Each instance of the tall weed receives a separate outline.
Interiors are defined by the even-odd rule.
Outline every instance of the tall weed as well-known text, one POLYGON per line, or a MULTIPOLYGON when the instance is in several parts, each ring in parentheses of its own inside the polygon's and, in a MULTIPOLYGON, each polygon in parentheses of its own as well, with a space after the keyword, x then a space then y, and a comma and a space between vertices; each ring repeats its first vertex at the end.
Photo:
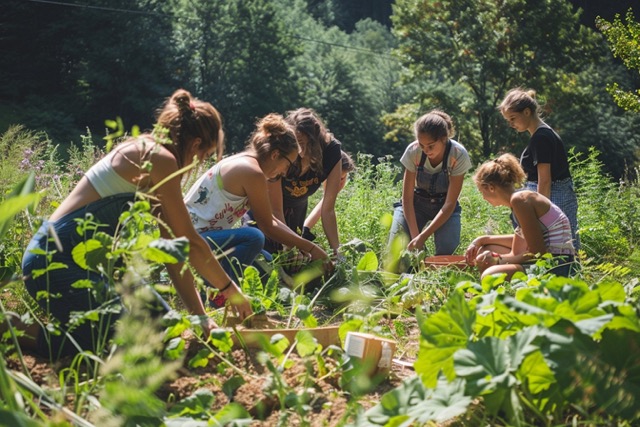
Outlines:
POLYGON ((578 225, 581 242, 587 257, 593 258, 597 261, 621 262, 630 256, 638 242, 637 222, 633 221, 639 217, 640 200, 637 196, 638 192, 638 182, 615 182, 603 172, 603 164, 598 159, 599 152, 592 147, 586 157, 572 152, 570 160, 578 199, 578 225))

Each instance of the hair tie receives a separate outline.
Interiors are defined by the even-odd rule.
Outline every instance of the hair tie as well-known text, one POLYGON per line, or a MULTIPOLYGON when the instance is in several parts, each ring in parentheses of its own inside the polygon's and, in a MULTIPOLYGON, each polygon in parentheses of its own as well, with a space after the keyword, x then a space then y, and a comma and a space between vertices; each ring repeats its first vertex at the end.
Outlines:
POLYGON ((191 100, 189 103, 189 109, 193 112, 195 112, 196 108, 194 103, 191 100))

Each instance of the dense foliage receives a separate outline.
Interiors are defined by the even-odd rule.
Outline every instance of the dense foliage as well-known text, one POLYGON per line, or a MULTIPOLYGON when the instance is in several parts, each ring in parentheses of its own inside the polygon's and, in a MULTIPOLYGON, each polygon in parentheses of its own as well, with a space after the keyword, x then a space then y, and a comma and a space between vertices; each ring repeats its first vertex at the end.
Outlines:
MULTIPOLYGON (((598 28, 602 31, 610 44, 614 56, 621 59, 628 69, 640 71, 640 58, 636 55, 640 49, 640 23, 636 22, 633 13, 631 9, 627 12, 624 24, 618 14, 611 23, 601 18, 597 19, 598 28)), ((640 112, 640 90, 632 91, 626 90, 621 88, 618 83, 614 83, 606 88, 612 95, 620 107, 636 112, 640 112)))
MULTIPOLYGON (((186 315, 160 265, 185 260, 189 250, 183 239, 160 239, 148 202, 143 197, 121 216, 121 233, 116 240, 100 232, 73 247, 74 261, 90 270, 105 271, 129 310, 118 325, 114 348, 104 342, 106 353, 84 352, 46 378, 32 378, 16 341, 22 332, 12 327, 0 337, 0 420, 14 425, 36 426, 149 425, 246 425, 270 420, 277 425, 312 425, 328 407, 327 398, 344 401, 345 409, 334 423, 363 426, 444 423, 468 426, 636 425, 640 418, 640 367, 636 355, 640 346, 640 187, 635 160, 638 152, 637 77, 638 29, 632 13, 597 23, 613 52, 629 70, 612 60, 603 39, 581 24, 566 1, 528 2, 486 0, 475 2, 396 1, 390 22, 381 17, 382 6, 368 10, 376 23, 337 1, 148 1, 36 2, 9 0, 1 17, 2 41, 12 45, 0 55, 0 77, 13 83, 0 87, 0 216, 0 320, 39 322, 54 334, 60 327, 26 295, 20 269, 22 253, 33 233, 105 150, 103 141, 84 128, 103 129, 104 119, 119 116, 145 127, 152 122, 149 112, 179 84, 219 106, 226 119, 228 152, 239 150, 256 116, 304 105, 317 109, 347 149, 357 154, 357 168, 336 202, 337 218, 345 257, 332 274, 316 280, 315 266, 285 281, 279 258, 271 266, 271 274, 262 280, 254 267, 246 269, 242 285, 257 313, 276 313, 291 327, 339 324, 342 341, 348 331, 370 332, 395 339, 403 357, 413 361, 416 374, 372 403, 366 401, 381 379, 371 379, 360 362, 335 346, 323 347, 308 333, 298 332, 293 343, 282 335, 260 342, 260 375, 233 359, 234 332, 221 328, 204 337, 200 317, 186 315), (570 161, 578 198, 582 269, 572 280, 546 275, 549 264, 544 258, 508 283, 498 276, 479 281, 475 271, 421 269, 420 259, 434 250, 431 240, 420 254, 386 249, 392 203, 400 198, 398 155, 411 138, 411 122, 425 110, 440 106, 455 115, 461 141, 474 152, 474 163, 500 149, 517 152, 520 143, 496 116, 495 104, 510 85, 535 86, 546 103, 549 119, 571 147, 570 161), (162 387, 186 370, 207 369, 192 396, 161 395, 162 387), (163 294, 173 310, 163 318, 151 317, 147 306, 151 288, 163 294), (258 379, 263 400, 239 403, 244 386, 258 379), (417 268, 409 273, 393 274, 386 267, 398 257, 417 268), (221 389, 227 400, 216 400, 210 389, 221 389)), ((480 233, 507 233, 511 228, 508 212, 485 203, 468 176, 462 189, 462 248, 480 233)), ((73 322, 95 322, 95 313, 87 313, 73 322)), ((219 323, 228 315, 224 309, 210 312, 219 323)), ((320 244, 328 245, 316 224, 320 244)), ((79 230, 96 226, 86 221, 79 230)), ((38 298, 56 298, 44 292, 38 298)))
MULTIPOLYGON (((316 109, 348 151, 373 154, 374 161, 389 154, 397 158, 412 137, 410 125, 421 113, 439 107, 453 115, 461 140, 479 162, 499 150, 518 152, 526 140, 509 129, 494 108, 508 88, 521 85, 537 89, 548 121, 563 137, 567 145, 583 153, 595 146, 607 172, 618 179, 637 166, 639 118, 617 106, 605 89, 616 84, 625 92, 640 85, 637 74, 630 74, 613 58, 603 39, 575 5, 586 7, 591 18, 594 3, 563 0, 526 2, 486 0, 481 2, 377 1, 358 6, 331 0, 261 0, 218 2, 173 0, 169 1, 128 0, 52 1, 6 0, 0 18, 0 77, 7 83, 0 88, 0 131, 16 123, 43 132, 62 148, 59 155, 66 160, 68 147, 90 128, 96 143, 104 133, 104 120, 122 116, 128 127, 136 123, 146 130, 152 126, 154 108, 177 87, 184 87, 219 108, 225 120, 228 151, 241 150, 258 116, 306 106, 316 109)), ((621 13, 627 2, 615 2, 621 13)), ((610 15, 614 6, 600 6, 610 15)))

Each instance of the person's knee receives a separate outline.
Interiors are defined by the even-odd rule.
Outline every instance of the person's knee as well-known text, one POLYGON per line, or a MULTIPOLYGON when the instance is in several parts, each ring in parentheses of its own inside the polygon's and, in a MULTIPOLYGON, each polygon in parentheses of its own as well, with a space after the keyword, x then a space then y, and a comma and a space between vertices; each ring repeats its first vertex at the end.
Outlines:
POLYGON ((255 249, 256 252, 260 252, 264 246, 265 242, 265 237, 264 233, 257 228, 248 228, 246 237, 247 237, 246 241, 246 245, 251 248, 255 249))

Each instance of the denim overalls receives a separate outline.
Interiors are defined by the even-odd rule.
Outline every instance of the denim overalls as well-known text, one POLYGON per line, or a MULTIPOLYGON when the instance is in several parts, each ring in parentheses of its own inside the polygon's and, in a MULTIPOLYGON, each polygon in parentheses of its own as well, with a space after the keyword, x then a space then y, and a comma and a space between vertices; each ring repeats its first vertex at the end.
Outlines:
MULTIPOLYGON (((449 185, 449 167, 448 160, 452 144, 449 140, 446 145, 441 172, 429 173, 423 168, 427 158, 423 151, 416 173, 416 181, 414 191, 414 207, 418 229, 422 230, 437 214, 445 203, 449 185)), ((451 255, 459 245, 461 225, 461 205, 456 201, 456 206, 451 216, 439 229, 434 232, 435 250, 435 255, 451 255)), ((399 202, 394 204, 394 212, 393 221, 390 232, 390 243, 402 230, 409 236, 409 230, 405 219, 402 204, 399 202)))

